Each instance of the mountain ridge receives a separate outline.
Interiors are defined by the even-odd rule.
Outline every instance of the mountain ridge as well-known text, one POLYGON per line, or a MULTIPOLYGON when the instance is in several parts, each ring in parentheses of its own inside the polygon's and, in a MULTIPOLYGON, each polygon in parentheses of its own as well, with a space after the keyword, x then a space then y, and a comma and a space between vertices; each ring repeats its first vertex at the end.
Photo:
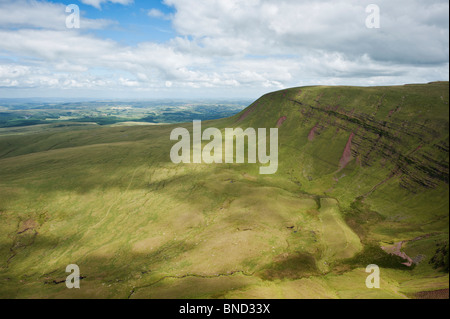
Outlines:
POLYGON ((306 87, 289 89, 266 94, 234 117, 202 122, 204 128, 279 128, 279 168, 276 175, 259 176, 259 164, 173 164, 170 160, 170 132, 178 126, 192 130, 192 123, 152 127, 98 127, 87 129, 68 129, 34 134, 0 137, 0 297, 69 298, 77 297, 140 298, 415 298, 419 292, 448 289, 448 274, 430 265, 448 239, 448 139, 448 82, 388 87, 306 87), (53 283, 63 282, 65 266, 73 263, 79 264, 83 278, 81 291, 72 291, 53 283), (384 289, 370 290, 365 287, 365 266, 375 263, 383 269, 384 289), (416 263, 405 267, 404 254, 416 263))

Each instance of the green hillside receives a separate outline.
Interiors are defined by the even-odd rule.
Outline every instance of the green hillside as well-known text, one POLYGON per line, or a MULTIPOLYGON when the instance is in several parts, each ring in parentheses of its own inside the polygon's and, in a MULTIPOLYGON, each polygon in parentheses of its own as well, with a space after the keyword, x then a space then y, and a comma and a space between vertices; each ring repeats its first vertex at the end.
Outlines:
MULTIPOLYGON (((170 133, 177 125, 158 126, 78 127, 34 129, 20 134, 0 136, 0 298, 415 298, 433 291, 443 290, 448 294, 448 254, 449 208, 449 82, 389 87, 302 87, 267 94, 232 118, 204 122, 203 127, 279 128, 279 169, 276 175, 259 175, 260 164, 172 164, 170 133), (70 290, 65 287, 66 267, 69 263, 79 265, 83 279, 79 290, 70 290), (368 289, 365 284, 368 264, 378 264, 381 269, 381 289, 368 289)), ((180 126, 192 129, 192 122, 180 126)))

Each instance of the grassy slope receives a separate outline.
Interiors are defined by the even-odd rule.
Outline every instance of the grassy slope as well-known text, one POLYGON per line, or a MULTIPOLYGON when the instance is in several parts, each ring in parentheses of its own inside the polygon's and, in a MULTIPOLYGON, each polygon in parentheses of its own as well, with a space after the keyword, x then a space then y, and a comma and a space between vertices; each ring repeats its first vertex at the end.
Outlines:
POLYGON ((204 123, 204 127, 274 127, 280 117, 288 117, 280 129, 280 168, 275 176, 260 176, 258 165, 175 165, 170 162, 170 132, 175 126, 149 127, 122 127, 56 130, 46 128, 46 132, 0 137, 0 297, 25 297, 196 298, 200 297, 337 298, 404 298, 420 291, 448 288, 448 275, 432 269, 428 262, 434 253, 436 244, 448 238, 448 82, 435 84, 382 88, 314 87, 276 92, 263 97, 245 111, 231 118, 204 123), (413 269, 403 267, 400 260, 370 248, 418 238, 425 238, 405 243, 406 252, 412 257, 423 255, 423 261, 413 269), (68 290, 63 283, 65 266, 72 263, 79 264, 84 278, 81 291, 68 290), (365 286, 365 266, 378 261, 382 267, 382 290, 368 290, 365 286), (350 162, 342 171, 338 167, 351 132, 355 133, 350 162), (315 139, 309 141, 308 136, 316 125, 315 139), (429 173, 439 164, 441 174, 429 173))

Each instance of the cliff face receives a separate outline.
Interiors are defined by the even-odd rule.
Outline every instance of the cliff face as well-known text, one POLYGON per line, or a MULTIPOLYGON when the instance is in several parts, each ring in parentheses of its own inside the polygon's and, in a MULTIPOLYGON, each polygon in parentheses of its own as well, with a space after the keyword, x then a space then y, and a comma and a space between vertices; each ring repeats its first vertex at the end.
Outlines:
POLYGON ((440 231, 448 228, 449 156, 449 82, 437 82, 428 84, 387 87, 315 87, 297 88, 276 92, 263 96, 248 108, 232 119, 235 126, 246 127, 279 127, 280 153, 279 173, 299 185, 302 192, 337 198, 343 207, 349 207, 362 200, 378 213, 393 220, 405 220, 403 224, 388 225, 383 232, 394 230, 402 233, 408 227, 421 227, 426 224, 433 224, 432 230, 440 231))
MULTIPOLYGON (((438 82, 424 85, 411 85, 395 87, 358 88, 352 87, 313 87, 287 90, 268 94, 257 101, 237 117, 237 126, 280 126, 280 139, 285 148, 293 147, 291 153, 309 153, 312 159, 328 166, 324 173, 340 172, 352 163, 363 168, 374 167, 384 171, 385 179, 398 178, 402 187, 416 193, 422 188, 433 188, 442 183, 449 185, 449 105, 449 89, 448 82, 438 82)), ((321 173, 313 162, 310 175, 321 173)))
MULTIPOLYGON (((362 167, 367 166, 379 165, 383 168, 388 161, 395 167, 390 170, 389 177, 398 176, 401 180, 401 186, 415 192, 419 187, 433 188, 440 182, 449 183, 449 177, 448 110, 434 106, 433 112, 442 113, 442 118, 433 119, 429 117, 420 110, 411 110, 404 104, 405 96, 396 108, 389 110, 388 114, 382 114, 383 100, 374 108, 374 112, 370 114, 356 108, 349 109, 338 105, 321 105, 320 101, 316 101, 316 105, 306 105, 296 100, 290 100, 300 106, 300 112, 303 118, 300 123, 307 126, 315 122, 315 134, 319 135, 326 130, 335 130, 337 134, 349 134, 349 140, 343 152, 339 167, 344 168, 352 158, 357 160, 362 167), (409 118, 402 116, 396 116, 403 111, 409 118)), ((442 105, 449 105, 442 100, 442 105)))

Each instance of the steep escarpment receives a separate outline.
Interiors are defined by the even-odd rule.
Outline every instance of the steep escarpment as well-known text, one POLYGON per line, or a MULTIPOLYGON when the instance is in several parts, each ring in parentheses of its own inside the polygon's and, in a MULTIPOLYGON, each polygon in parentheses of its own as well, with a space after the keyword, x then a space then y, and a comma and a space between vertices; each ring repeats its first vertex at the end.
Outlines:
MULTIPOLYGON (((419 186, 430 188, 435 187, 440 181, 448 184, 449 178, 448 145, 448 121, 445 122, 445 109, 439 110, 433 110, 433 112, 442 112, 443 118, 434 120, 425 116, 414 118, 414 111, 404 107, 404 112, 410 113, 411 118, 396 117, 395 114, 403 110, 400 106, 393 110, 389 111, 388 116, 377 115, 383 105, 381 100, 374 113, 368 114, 352 108, 349 112, 345 109, 340 110, 340 105, 332 106, 318 106, 309 105, 300 109, 305 119, 301 123, 305 125, 312 119, 323 122, 322 131, 331 128, 336 128, 336 133, 345 132, 350 135, 349 142, 346 147, 340 164, 341 168, 346 166, 350 158, 348 153, 350 147, 352 157, 358 159, 359 165, 368 166, 376 165, 377 161, 383 167, 388 160, 396 165, 391 174, 401 174, 402 186, 414 191, 419 186)), ((291 102, 301 105, 297 100, 291 102)), ((405 103, 403 98, 401 103, 405 103)))
MULTIPOLYGON (((297 184, 300 192, 337 199, 346 217, 347 222, 367 241, 375 241, 376 245, 385 240, 406 241, 421 235, 440 236, 448 237, 449 210, 448 206, 449 178, 449 82, 437 82, 428 84, 387 87, 311 87, 297 88, 271 93, 262 97, 247 109, 232 119, 233 125, 244 127, 277 127, 282 117, 284 123, 279 128, 279 175, 284 176, 297 184), (360 204, 364 205, 364 209, 353 209, 360 204), (372 215, 378 218, 364 218, 372 215)), ((428 244, 423 243, 422 253, 428 244)))
MULTIPOLYGON (((290 158, 292 154, 310 153, 313 162, 305 169, 312 178, 342 170, 353 161, 354 165, 364 168, 376 167, 383 172, 385 178, 398 177, 401 187, 417 193, 422 188, 434 188, 443 183, 447 185, 449 181, 448 100, 448 82, 439 82, 425 85, 411 85, 395 87, 358 88, 352 87, 313 87, 276 92, 263 97, 238 116, 238 124, 252 126, 280 126, 279 119, 283 118, 283 125, 280 129, 281 144, 288 149, 286 156, 290 158)), ((286 170, 292 168, 285 165, 286 170)))

